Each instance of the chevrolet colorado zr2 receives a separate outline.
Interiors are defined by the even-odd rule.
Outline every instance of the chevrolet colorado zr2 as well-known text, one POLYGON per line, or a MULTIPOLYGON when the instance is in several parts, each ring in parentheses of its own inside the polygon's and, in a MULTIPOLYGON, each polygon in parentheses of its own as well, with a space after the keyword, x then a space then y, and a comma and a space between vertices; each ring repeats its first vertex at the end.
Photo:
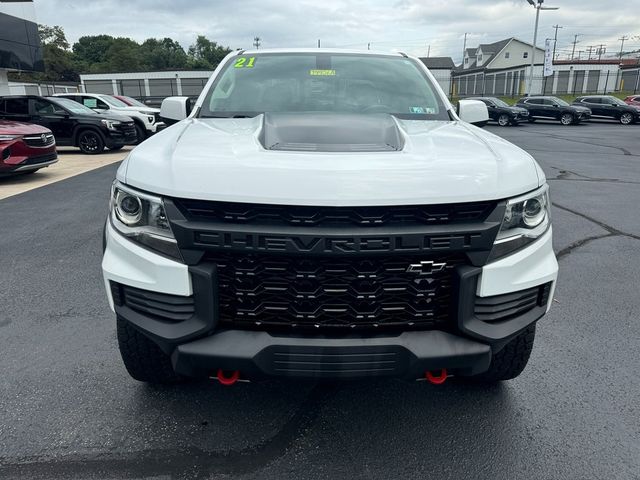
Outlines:
POLYGON ((491 382, 513 379, 524 370, 533 346, 536 325, 549 309, 559 269, 553 249, 548 186, 543 171, 530 155, 508 142, 473 125, 487 122, 487 107, 479 101, 462 101, 454 109, 424 64, 408 55, 323 49, 233 51, 222 61, 193 106, 187 97, 170 97, 163 102, 161 116, 175 123, 133 150, 120 166, 111 193, 110 210, 104 233, 103 274, 110 306, 115 311, 119 348, 130 376, 143 382, 168 383, 191 377, 216 378, 223 383, 278 376, 334 379, 385 376, 441 382, 451 375, 491 382))

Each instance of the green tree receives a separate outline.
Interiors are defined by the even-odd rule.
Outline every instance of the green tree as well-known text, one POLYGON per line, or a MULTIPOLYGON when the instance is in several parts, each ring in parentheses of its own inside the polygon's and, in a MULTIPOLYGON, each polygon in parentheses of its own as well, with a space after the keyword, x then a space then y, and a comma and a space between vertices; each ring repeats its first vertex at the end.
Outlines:
POLYGON ((107 52, 114 42, 115 38, 109 35, 98 35, 94 36, 83 36, 73 45, 72 49, 76 57, 76 61, 80 71, 85 72, 94 71, 97 67, 98 71, 106 62, 107 52))
POLYGON ((191 68, 198 69, 214 69, 220 62, 231 50, 227 47, 223 47, 216 42, 208 39, 205 36, 199 35, 194 44, 191 45, 188 50, 189 61, 191 68))
POLYGON ((188 58, 186 53, 180 44, 176 41, 170 38, 159 39, 149 38, 142 43, 140 51, 145 70, 161 70, 182 69, 187 67, 188 63, 188 58))

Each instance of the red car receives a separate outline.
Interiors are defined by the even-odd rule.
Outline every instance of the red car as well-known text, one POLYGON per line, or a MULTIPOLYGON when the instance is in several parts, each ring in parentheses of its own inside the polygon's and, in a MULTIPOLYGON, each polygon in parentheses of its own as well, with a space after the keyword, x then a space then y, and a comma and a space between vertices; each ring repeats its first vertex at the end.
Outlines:
POLYGON ((56 144, 54 136, 50 130, 39 125, 10 121, 0 120, 0 176, 12 174, 31 173, 57 162, 56 144))
POLYGON ((149 106, 133 98, 128 96, 118 95, 112 95, 116 98, 120 100, 129 106, 131 106, 149 108, 149 106))
POLYGON ((640 106, 640 95, 633 95, 626 97, 624 100, 624 102, 630 105, 636 106, 640 106))

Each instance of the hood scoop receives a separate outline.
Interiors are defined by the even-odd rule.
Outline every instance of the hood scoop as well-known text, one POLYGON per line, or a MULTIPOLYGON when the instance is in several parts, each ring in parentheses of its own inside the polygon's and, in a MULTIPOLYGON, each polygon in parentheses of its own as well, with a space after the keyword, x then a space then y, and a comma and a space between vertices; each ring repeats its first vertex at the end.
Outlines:
POLYGON ((260 140, 264 148, 269 150, 319 152, 378 152, 401 151, 404 146, 404 138, 394 118, 388 114, 355 114, 313 113, 306 112, 302 113, 264 113, 263 124, 260 140))

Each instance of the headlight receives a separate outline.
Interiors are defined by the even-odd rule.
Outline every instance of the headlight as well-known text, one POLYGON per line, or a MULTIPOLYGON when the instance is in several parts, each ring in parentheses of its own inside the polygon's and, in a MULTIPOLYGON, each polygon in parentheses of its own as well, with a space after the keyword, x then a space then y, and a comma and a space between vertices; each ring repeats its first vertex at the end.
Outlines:
POLYGON ((120 121, 106 120, 101 120, 101 123, 105 126, 110 130, 116 130, 116 126, 120 125, 121 123, 120 121))
POLYGON ((20 135, 0 135, 0 142, 9 142, 17 139, 20 138, 20 135))
POLYGON ((162 199, 158 197, 137 191, 116 181, 112 187, 110 210, 111 223, 118 232, 132 241, 177 260, 183 261, 166 216, 162 199))
POLYGON ((551 224, 550 214, 549 187, 546 185, 528 194, 508 200, 502 224, 488 261, 491 261, 505 256, 528 245, 544 234, 551 224))

